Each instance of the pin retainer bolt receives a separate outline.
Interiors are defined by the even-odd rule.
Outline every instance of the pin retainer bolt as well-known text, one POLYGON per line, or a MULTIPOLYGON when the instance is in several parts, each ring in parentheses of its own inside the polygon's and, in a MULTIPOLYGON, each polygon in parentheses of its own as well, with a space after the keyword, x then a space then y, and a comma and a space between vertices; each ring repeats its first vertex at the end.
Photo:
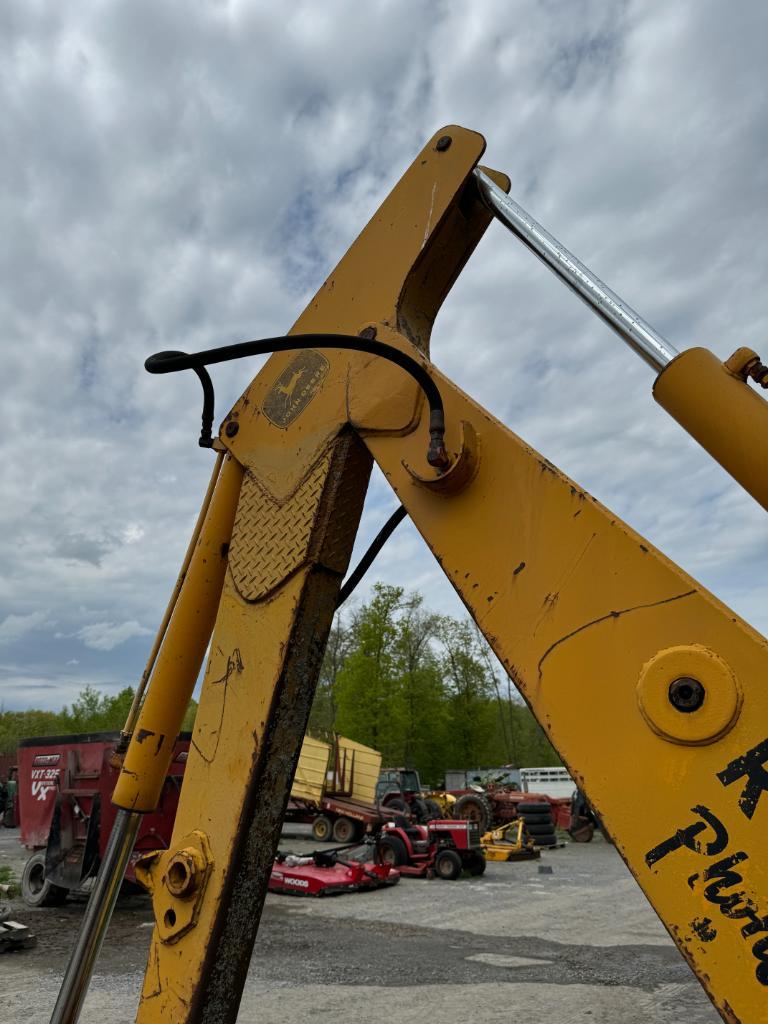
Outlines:
POLYGON ((670 683, 668 693, 670 704, 682 713, 692 713, 699 709, 704 702, 706 692, 704 686, 697 680, 691 677, 679 677, 670 683))

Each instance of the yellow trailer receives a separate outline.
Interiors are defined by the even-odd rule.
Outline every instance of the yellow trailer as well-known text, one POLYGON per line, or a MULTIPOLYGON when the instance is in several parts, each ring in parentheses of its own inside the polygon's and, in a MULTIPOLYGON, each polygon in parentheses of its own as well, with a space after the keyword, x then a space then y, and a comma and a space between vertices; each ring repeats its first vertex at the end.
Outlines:
POLYGON ((381 766, 382 756, 380 752, 337 734, 331 744, 306 736, 303 742, 285 817, 286 822, 311 823, 314 838, 321 842, 333 840, 342 844, 359 840, 368 829, 381 823, 383 817, 375 803, 375 790, 381 766))

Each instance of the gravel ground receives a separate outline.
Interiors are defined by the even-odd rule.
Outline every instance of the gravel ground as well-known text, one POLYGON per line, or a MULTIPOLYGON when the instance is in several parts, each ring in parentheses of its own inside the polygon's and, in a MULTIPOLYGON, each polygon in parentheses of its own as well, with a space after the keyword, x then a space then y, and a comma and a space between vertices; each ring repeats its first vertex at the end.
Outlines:
MULTIPOLYGON (((540 862, 489 863, 485 877, 452 882, 406 879, 390 890, 324 899, 269 895, 239 1017, 242 1024, 297 1024, 322 1013, 343 1024, 396 1016, 399 1022, 423 1021, 426 1014, 448 1024, 478 1017, 486 1024, 506 1023, 517 1015, 564 1024, 679 1024, 716 1024, 720 1019, 614 850, 600 840, 545 852, 540 862)), ((70 900, 65 906, 34 911, 16 900, 12 914, 38 934, 37 948, 0 958, 0 1022, 47 1023, 84 903, 70 900)), ((132 1022, 152 924, 149 898, 138 896, 120 901, 81 1018, 85 1024, 132 1022)), ((0 865, 10 864, 19 874, 24 860, 16 832, 0 830, 0 865)), ((285 835, 280 847, 304 853, 315 845, 296 833, 285 835)))

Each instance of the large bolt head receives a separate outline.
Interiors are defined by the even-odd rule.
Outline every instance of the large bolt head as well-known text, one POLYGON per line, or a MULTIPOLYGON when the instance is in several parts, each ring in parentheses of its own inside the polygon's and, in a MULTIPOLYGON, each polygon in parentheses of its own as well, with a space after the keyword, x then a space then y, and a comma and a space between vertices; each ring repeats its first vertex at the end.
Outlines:
POLYGON ((191 848, 185 848, 175 854, 168 864, 165 882, 170 893, 177 897, 184 897, 193 894, 198 887, 201 873, 199 869, 197 851, 191 848))

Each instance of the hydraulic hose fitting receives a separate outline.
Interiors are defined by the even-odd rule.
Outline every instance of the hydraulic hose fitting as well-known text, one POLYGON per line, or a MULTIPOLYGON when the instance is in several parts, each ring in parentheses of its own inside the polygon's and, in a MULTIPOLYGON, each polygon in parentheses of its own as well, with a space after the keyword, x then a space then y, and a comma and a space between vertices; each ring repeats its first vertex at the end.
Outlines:
POLYGON ((768 388, 768 367, 763 364, 758 354, 749 348, 741 347, 734 352, 724 363, 725 367, 732 373, 744 380, 751 379, 764 389, 768 388))
POLYGON ((429 424, 430 442, 427 457, 428 464, 442 472, 449 468, 451 461, 444 444, 445 422, 443 409, 432 408, 430 412, 430 420, 429 424))

